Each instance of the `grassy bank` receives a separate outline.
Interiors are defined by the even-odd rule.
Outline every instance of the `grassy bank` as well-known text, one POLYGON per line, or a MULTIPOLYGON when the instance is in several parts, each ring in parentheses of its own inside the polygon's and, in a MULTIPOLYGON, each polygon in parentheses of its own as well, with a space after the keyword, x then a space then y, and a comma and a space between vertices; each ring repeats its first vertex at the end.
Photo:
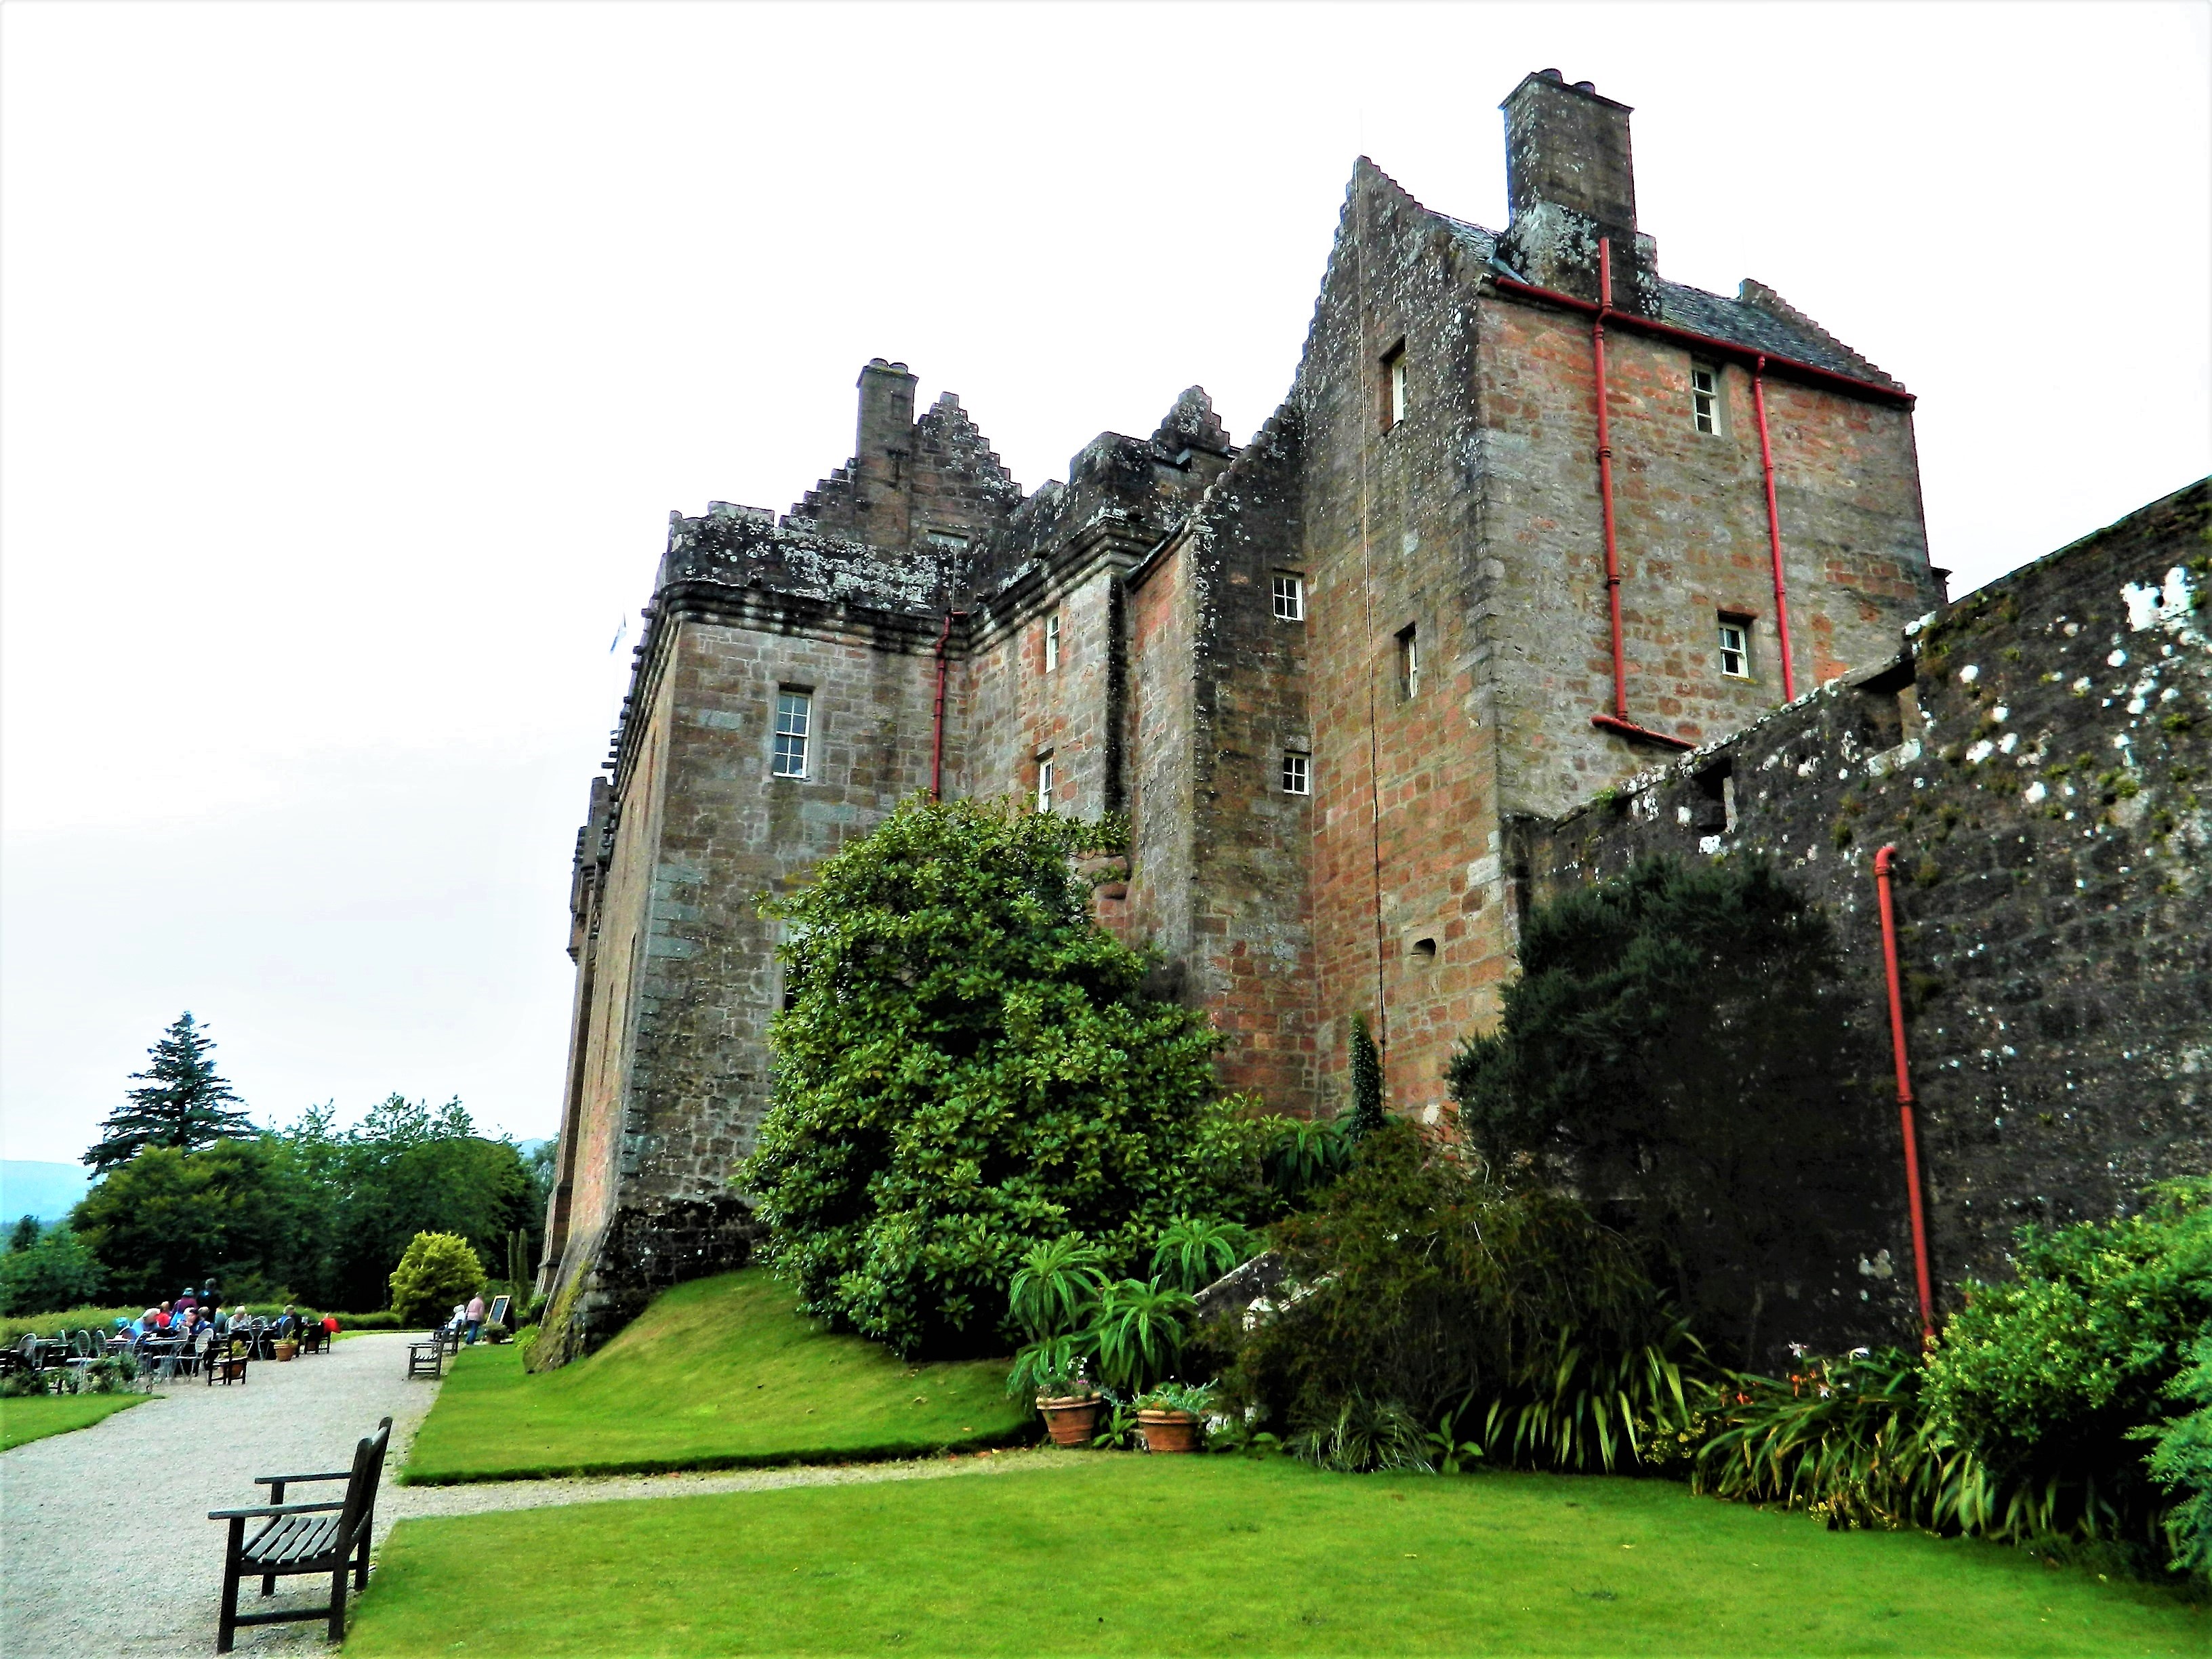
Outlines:
POLYGON ((553 1373, 525 1373, 520 1344, 463 1351, 412 1448, 405 1477, 414 1484, 911 1456, 945 1448, 1003 1443, 1031 1432, 1034 1412, 1004 1397, 1004 1360, 910 1366, 861 1339, 832 1335, 795 1314, 792 1293, 762 1269, 697 1280, 666 1292, 602 1351, 553 1373))
POLYGON ((0 1398, 0 1450, 89 1426, 119 1411, 145 1403, 155 1396, 140 1394, 111 1394, 0 1398))
POLYGON ((1908 1534, 1831 1533, 1803 1517, 1695 1498, 1674 1483, 1498 1474, 1466 1478, 1328 1475, 1291 1462, 1103 1455, 1078 1469, 548 1508, 398 1525, 347 1640, 349 1659, 443 1652, 464 1639, 471 1655, 964 1654, 1590 1654, 2201 1655, 2212 1640, 2212 1616, 2154 1589, 2049 1568, 2017 1551, 1908 1534))

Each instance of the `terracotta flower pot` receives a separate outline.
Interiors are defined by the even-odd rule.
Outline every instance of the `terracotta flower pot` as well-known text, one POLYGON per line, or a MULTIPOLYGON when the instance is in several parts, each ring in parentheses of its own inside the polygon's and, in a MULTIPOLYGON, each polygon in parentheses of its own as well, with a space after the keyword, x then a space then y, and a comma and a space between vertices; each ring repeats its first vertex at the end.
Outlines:
POLYGON ((1091 1443, 1102 1403, 1098 1396, 1049 1397, 1039 1395, 1035 1401, 1044 1419, 1053 1443, 1060 1447, 1085 1448, 1091 1443))
POLYGON ((1183 1411, 1145 1409, 1138 1412, 1138 1420, 1148 1450, 1154 1454, 1193 1453, 1199 1449, 1200 1419, 1196 1415, 1183 1411))
POLYGON ((275 1358, 281 1362, 289 1361, 294 1358, 298 1350, 298 1346, 295 1342, 287 1341, 279 1341, 274 1346, 275 1358))

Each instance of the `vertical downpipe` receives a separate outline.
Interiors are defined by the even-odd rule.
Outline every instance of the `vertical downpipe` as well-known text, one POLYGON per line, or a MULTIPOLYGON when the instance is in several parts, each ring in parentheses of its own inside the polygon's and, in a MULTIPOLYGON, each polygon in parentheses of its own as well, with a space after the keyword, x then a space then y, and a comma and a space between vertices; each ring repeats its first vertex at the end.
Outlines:
POLYGON ((931 782, 931 798, 933 802, 941 800, 943 744, 947 681, 947 647, 951 625, 957 613, 947 608, 935 648, 936 681, 933 721, 931 782))
POLYGON ((1790 642, 1782 545, 1779 530, 1773 460, 1764 388, 1765 354, 1758 356, 1753 375, 1754 399, 1759 439, 1768 526, 1778 640, 1785 702, 1795 700, 1794 669, 1790 642))
POLYGON ((1876 852, 1874 867, 1877 887, 1895 1068, 1897 1095, 1901 1122, 1917 1291, 1923 1346, 1933 1346, 1936 1338, 1924 1214, 1917 1143, 1914 1101, 1907 1054, 1891 885, 1892 860, 1898 848, 1886 844, 1876 852))
POLYGON ((1628 720, 1613 482, 1604 321, 1613 308, 1609 238, 1599 240, 1599 308, 1592 318, 1592 346, 1596 406, 1597 458, 1601 501, 1606 576, 1610 621, 1614 719, 1625 722, 1628 720))

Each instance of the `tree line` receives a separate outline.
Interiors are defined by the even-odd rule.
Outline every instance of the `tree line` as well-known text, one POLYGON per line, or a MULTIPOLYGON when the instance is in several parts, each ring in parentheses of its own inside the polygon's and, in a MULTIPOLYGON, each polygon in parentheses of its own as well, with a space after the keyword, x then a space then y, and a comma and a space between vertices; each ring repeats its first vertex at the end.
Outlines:
POLYGON ((437 1108, 394 1093, 343 1129, 327 1103, 282 1127, 256 1127, 215 1066, 208 1033, 186 1012, 151 1050, 151 1063, 83 1159, 100 1177, 64 1223, 42 1229, 27 1216, 16 1223, 0 1264, 0 1313, 25 1314, 110 1303, 152 1304, 213 1279, 226 1301, 289 1299, 333 1310, 370 1311, 386 1305, 389 1276, 416 1232, 453 1233, 465 1238, 496 1275, 534 1269, 550 1172, 549 1146, 529 1159, 510 1139, 483 1137, 457 1097, 437 1108))

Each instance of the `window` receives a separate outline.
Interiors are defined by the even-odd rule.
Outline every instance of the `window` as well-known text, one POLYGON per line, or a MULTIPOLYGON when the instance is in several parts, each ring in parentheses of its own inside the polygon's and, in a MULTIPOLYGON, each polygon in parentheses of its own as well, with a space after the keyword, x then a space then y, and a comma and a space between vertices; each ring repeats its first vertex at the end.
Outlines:
POLYGON ((1302 577, 1293 574, 1278 572, 1273 577, 1273 611, 1275 619, 1292 622, 1302 621, 1304 617, 1302 577))
POLYGON ((1043 638, 1044 670, 1048 672, 1055 672, 1059 666, 1060 653, 1060 614, 1055 611, 1046 618, 1043 638))
POLYGON ((1718 371, 1714 366, 1692 361, 1691 367, 1692 407, 1694 428, 1700 433, 1715 434, 1720 430, 1720 382, 1718 371))
POLYGON ((783 690, 779 692, 775 714, 772 775, 781 777, 805 778, 807 775, 807 756, 811 726, 811 695, 805 691, 783 690))
POLYGON ((1048 754, 1037 758, 1037 780, 1036 810, 1041 812, 1048 812, 1054 810, 1054 761, 1053 757, 1048 754))
POLYGON ((1310 756, 1304 752, 1287 751, 1282 757, 1281 781, 1283 791, 1289 794, 1303 796, 1310 794, 1310 756))
POLYGON ((1751 675, 1749 645, 1750 622, 1747 617, 1724 616, 1718 621, 1719 652, 1722 673, 1727 677, 1748 678, 1751 675))
POLYGON ((1397 635, 1398 690, 1401 701, 1409 700, 1419 695, 1420 674, 1419 648, 1416 625, 1408 625, 1397 635))
POLYGON ((1383 356, 1382 363, 1385 375, 1384 393, 1384 430, 1392 429, 1405 418, 1407 408, 1407 365, 1404 344, 1401 341, 1383 356))

